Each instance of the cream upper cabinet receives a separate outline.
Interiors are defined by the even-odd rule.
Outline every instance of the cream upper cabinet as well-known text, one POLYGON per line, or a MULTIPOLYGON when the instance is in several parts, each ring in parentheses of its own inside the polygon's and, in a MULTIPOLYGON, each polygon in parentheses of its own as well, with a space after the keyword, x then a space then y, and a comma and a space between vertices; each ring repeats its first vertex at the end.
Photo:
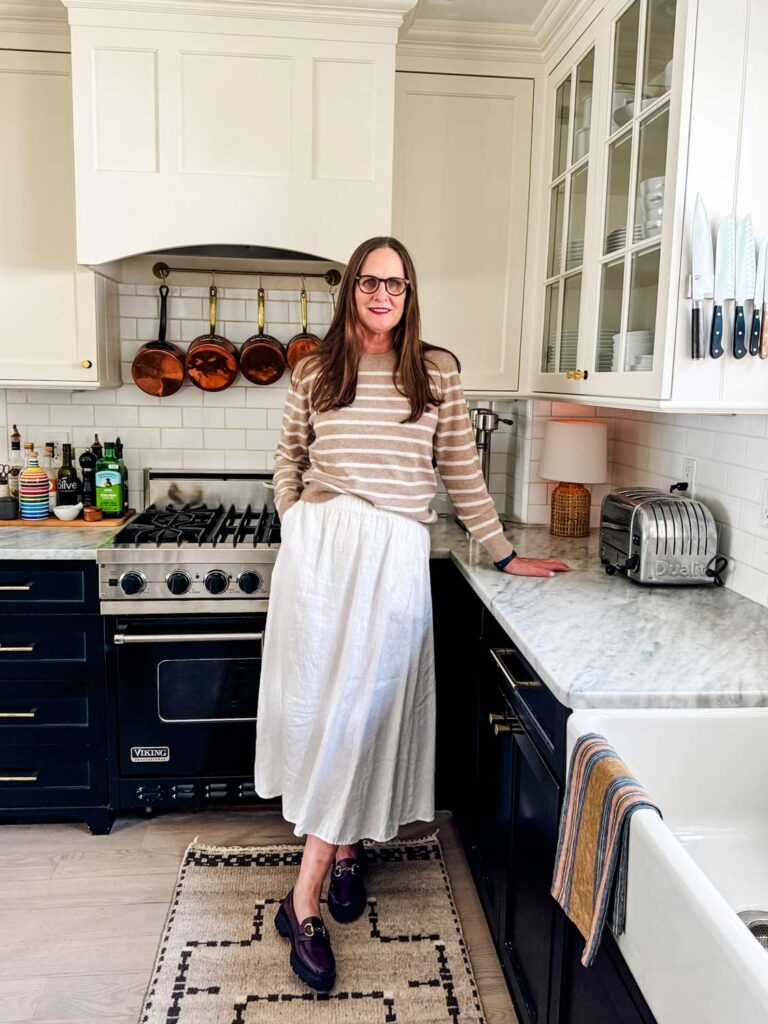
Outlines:
POLYGON ((418 275, 423 339, 452 350, 461 361, 464 389, 502 394, 517 391, 518 385, 529 190, 533 88, 531 80, 402 72, 396 74, 396 97, 392 233, 403 241, 413 256, 418 275))
MULTIPOLYGON (((757 235, 768 233, 768 196, 756 173, 768 154, 759 129, 761 98, 768 94, 768 71, 763 56, 768 46, 768 7, 763 0, 733 0, 726 19, 718 0, 614 0, 605 4, 548 77, 545 171, 538 208, 546 226, 538 256, 538 318, 529 351, 528 383, 532 394, 552 393, 638 407, 712 410, 768 408, 768 364, 754 357, 736 361, 730 346, 721 360, 708 357, 712 300, 704 300, 706 359, 692 359, 690 282, 693 209, 699 192, 711 217, 713 240, 719 220, 728 213, 753 214, 757 235)), ((726 319, 733 319, 733 304, 726 304, 726 319)))
POLYGON ((0 305, 5 326, 0 341, 0 386, 84 388, 119 384, 119 347, 110 341, 118 336, 117 284, 76 264, 71 92, 69 54, 2 50, 0 54, 0 108, 3 112, 3 144, 0 150, 0 305))
POLYGON ((395 46, 401 17, 416 0, 348 0, 342 5, 320 0, 295 5, 256 0, 176 5, 150 0, 129 10, 108 0, 65 0, 71 26, 76 168, 78 260, 90 266, 140 253, 196 245, 249 245, 295 251, 344 262, 361 240, 390 229, 395 46))

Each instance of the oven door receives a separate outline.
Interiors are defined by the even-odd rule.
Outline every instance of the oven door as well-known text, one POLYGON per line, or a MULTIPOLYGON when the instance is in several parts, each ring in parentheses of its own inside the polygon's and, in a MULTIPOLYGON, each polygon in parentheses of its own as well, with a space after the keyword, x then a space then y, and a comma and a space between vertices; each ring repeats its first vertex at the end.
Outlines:
POLYGON ((252 775, 255 752, 255 729, 265 614, 241 616, 147 616, 108 619, 108 635, 116 668, 115 679, 119 745, 119 773, 122 778, 203 777, 252 775))

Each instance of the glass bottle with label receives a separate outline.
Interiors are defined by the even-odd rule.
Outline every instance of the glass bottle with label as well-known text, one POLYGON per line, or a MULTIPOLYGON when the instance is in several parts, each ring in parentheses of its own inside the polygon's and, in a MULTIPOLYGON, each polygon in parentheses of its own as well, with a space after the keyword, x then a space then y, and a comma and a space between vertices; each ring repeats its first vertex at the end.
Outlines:
POLYGON ((82 501, 84 506, 94 506, 96 502, 95 485, 95 468, 97 460, 96 457, 91 449, 85 449, 79 457, 78 461, 82 472, 82 501))
POLYGON ((123 457, 123 445, 119 436, 115 442, 115 452, 116 458, 120 466, 123 486, 123 512, 127 512, 129 507, 128 488, 128 472, 123 457))
POLYGON ((57 503, 63 505, 71 505, 78 503, 79 479, 76 470, 72 464, 72 445, 65 442, 62 446, 62 464, 58 471, 57 478, 57 503))
POLYGON ((28 442, 24 442, 23 446, 24 452, 22 472, 29 464, 30 456, 34 449, 34 443, 30 441, 28 442))
POLYGON ((38 520, 49 518, 48 479, 44 469, 39 466, 37 453, 30 449, 28 463, 19 475, 19 510, 21 519, 38 520))
POLYGON ((95 434, 94 441, 91 446, 91 450, 95 456, 97 460, 104 454, 102 445, 99 439, 98 434, 95 434))
POLYGON ((54 448, 53 443, 49 442, 43 446, 42 461, 42 467, 45 471, 49 482, 49 503, 51 509, 58 503, 57 492, 58 473, 55 465, 53 456, 54 448))
POLYGON ((104 518, 117 518, 122 516, 123 512, 122 477, 120 466, 116 458, 114 442, 105 442, 105 447, 104 455, 97 460, 95 470, 96 506, 102 510, 104 518))
POLYGON ((23 462, 21 452, 21 436, 15 423, 10 438, 10 469, 8 478, 9 494, 11 498, 18 498, 18 485, 19 475, 23 467, 23 462))

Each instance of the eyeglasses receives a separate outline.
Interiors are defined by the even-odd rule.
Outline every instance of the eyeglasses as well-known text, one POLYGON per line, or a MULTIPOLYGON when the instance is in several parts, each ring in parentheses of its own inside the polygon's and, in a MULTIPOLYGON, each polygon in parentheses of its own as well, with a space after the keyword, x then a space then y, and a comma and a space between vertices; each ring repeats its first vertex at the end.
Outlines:
POLYGON ((384 279, 369 275, 362 276, 358 275, 354 278, 359 285, 360 289, 365 293, 371 294, 376 292, 380 283, 384 283, 386 290, 390 295, 397 296, 402 295, 405 291, 410 282, 407 279, 395 277, 384 279))

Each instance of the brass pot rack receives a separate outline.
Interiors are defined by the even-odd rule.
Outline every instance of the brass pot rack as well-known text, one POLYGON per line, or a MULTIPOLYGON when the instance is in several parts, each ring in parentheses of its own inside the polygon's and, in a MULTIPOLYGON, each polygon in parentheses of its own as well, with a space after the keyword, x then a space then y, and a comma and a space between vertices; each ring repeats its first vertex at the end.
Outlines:
POLYGON ((154 276, 163 281, 172 273, 197 273, 216 277, 224 275, 270 277, 323 278, 330 287, 337 287, 341 280, 341 274, 337 269, 332 268, 323 273, 315 272, 298 273, 294 272, 285 273, 280 271, 234 270, 217 270, 194 267, 190 268, 171 267, 163 262, 157 262, 152 268, 154 276))

